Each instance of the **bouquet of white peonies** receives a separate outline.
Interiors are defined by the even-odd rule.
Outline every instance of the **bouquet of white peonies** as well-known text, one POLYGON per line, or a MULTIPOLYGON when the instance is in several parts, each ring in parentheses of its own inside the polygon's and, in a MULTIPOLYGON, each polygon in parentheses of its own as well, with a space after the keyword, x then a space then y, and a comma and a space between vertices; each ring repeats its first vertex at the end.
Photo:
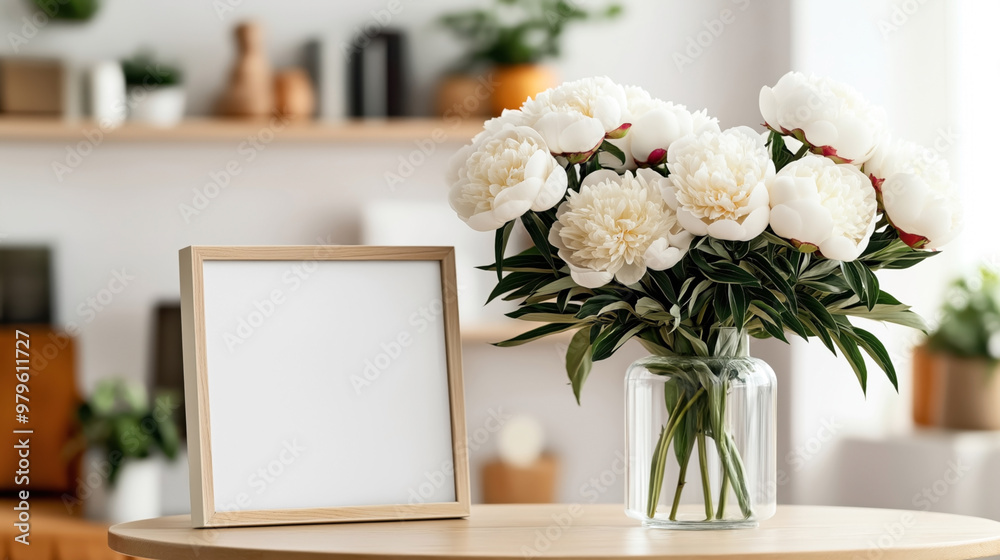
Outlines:
MULTIPOLYGON (((921 317, 879 287, 876 270, 908 268, 931 256, 959 233, 962 209, 944 157, 912 143, 890 139, 885 132, 885 114, 850 87, 828 79, 792 72, 759 93, 765 133, 742 126, 724 130, 705 112, 657 99, 641 88, 620 85, 603 76, 570 82, 542 93, 485 124, 485 129, 455 156, 449 173, 451 206, 465 223, 479 231, 495 231, 495 263, 481 268, 496 272, 498 282, 490 297, 520 302, 508 316, 542 325, 497 345, 512 346, 564 331, 575 331, 567 351, 566 369, 577 400, 594 361, 606 359, 633 337, 653 354, 665 356, 712 356, 719 326, 759 338, 818 337, 830 351, 846 357, 864 390, 867 383, 866 352, 896 386, 896 376, 887 350, 875 335, 853 324, 850 317, 862 317, 926 329, 921 317), (506 256, 507 240, 519 220, 535 245, 517 255, 506 256)), ((688 399, 697 398, 699 384, 692 374, 688 399)))

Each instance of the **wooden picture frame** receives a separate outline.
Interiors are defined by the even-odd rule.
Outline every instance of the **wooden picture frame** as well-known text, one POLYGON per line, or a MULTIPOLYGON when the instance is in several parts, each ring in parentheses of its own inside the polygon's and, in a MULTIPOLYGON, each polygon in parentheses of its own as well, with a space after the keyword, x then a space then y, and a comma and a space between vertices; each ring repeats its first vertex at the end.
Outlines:
POLYGON ((469 481, 454 256, 452 247, 299 246, 193 246, 180 250, 180 263, 185 393, 193 527, 213 527, 465 517, 470 513, 469 481))

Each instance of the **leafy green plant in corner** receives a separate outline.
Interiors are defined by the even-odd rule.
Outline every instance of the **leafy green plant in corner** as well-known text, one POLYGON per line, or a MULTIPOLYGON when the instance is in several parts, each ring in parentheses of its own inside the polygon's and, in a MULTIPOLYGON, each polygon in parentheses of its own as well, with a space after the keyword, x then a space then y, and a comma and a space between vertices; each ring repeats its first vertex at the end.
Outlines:
POLYGON ((994 361, 1000 360, 1000 273, 994 267, 982 266, 975 274, 955 280, 946 293, 940 321, 937 327, 928 339, 928 345, 934 351, 967 358, 978 358, 994 361))
POLYGON ((175 459, 179 448, 180 438, 173 412, 180 409, 180 396, 166 392, 158 395, 150 401, 144 388, 117 379, 101 381, 89 400, 80 405, 77 414, 81 432, 73 444, 79 448, 100 449, 109 464, 108 484, 113 487, 122 468, 128 461, 146 458, 159 451, 169 459, 175 459))
POLYGON ((58 20, 75 21, 82 21, 89 20, 97 11, 99 7, 99 0, 32 0, 32 3, 50 18, 58 20))
POLYGON ((469 66, 484 62, 500 65, 533 64, 547 57, 557 57, 560 53, 560 39, 567 26, 572 22, 615 18, 623 11, 620 4, 611 4, 599 10, 585 10, 569 0, 493 0, 492 5, 487 8, 469 10, 447 14, 441 17, 440 23, 468 45, 470 50, 464 65, 469 66))
POLYGON ((122 60, 121 63, 127 87, 144 87, 148 89, 179 85, 182 81, 182 72, 176 67, 157 62, 151 53, 147 51, 141 51, 131 58, 122 60))

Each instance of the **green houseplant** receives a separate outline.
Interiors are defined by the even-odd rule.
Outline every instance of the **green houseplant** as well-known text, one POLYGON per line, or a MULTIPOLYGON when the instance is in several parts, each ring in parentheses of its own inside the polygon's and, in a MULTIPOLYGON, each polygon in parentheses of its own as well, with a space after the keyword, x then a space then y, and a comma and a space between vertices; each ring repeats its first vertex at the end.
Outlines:
POLYGON ((931 355, 931 392, 935 422, 945 428, 1000 430, 1000 319, 1000 274, 995 267, 982 266, 973 274, 955 280, 947 290, 939 323, 927 340, 927 347, 931 355))
POLYGON ((600 10, 585 10, 569 0, 494 0, 489 7, 468 10, 444 15, 440 20, 441 24, 468 45, 468 54, 459 65, 466 71, 480 65, 490 65, 495 89, 492 94, 493 112, 498 115, 504 109, 517 108, 525 98, 555 85, 554 75, 540 64, 545 58, 560 56, 560 39, 567 26, 574 22, 614 18, 622 12, 620 4, 612 4, 600 10))
POLYGON ((129 462, 148 458, 158 452, 173 460, 177 455, 180 443, 179 433, 173 411, 179 407, 177 396, 170 394, 160 394, 150 401, 145 390, 120 379, 101 381, 90 398, 79 406, 78 415, 81 431, 79 444, 100 452, 107 461, 107 479, 110 486, 115 485, 122 470, 129 462))
POLYGON ((161 515, 161 486, 164 467, 162 457, 169 461, 175 459, 179 451, 180 439, 174 412, 180 409, 180 398, 166 391, 151 400, 143 387, 116 379, 101 381, 89 399, 78 407, 80 433, 71 445, 71 451, 87 449, 77 493, 87 517, 105 522, 120 523, 161 515))
POLYGON ((186 102, 186 95, 182 86, 183 74, 178 67, 158 62, 149 51, 141 51, 132 57, 121 61, 122 68, 126 84, 129 116, 132 120, 157 127, 168 127, 176 125, 183 118, 186 102))

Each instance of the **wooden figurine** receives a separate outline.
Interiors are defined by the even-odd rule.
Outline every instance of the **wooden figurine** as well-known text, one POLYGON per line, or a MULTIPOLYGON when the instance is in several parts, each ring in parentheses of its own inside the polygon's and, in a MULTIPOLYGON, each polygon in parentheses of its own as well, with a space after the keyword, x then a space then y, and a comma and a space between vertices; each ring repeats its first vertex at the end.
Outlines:
POLYGON ((218 102, 218 113, 223 116, 242 117, 259 117, 269 115, 274 110, 274 103, 271 67, 266 57, 263 46, 263 30, 257 23, 242 23, 235 30, 238 51, 236 62, 227 85, 218 102))
POLYGON ((316 107, 316 99, 310 79, 306 71, 300 68, 293 68, 278 72, 275 77, 274 84, 275 110, 280 116, 293 120, 308 119, 314 115, 316 107))

